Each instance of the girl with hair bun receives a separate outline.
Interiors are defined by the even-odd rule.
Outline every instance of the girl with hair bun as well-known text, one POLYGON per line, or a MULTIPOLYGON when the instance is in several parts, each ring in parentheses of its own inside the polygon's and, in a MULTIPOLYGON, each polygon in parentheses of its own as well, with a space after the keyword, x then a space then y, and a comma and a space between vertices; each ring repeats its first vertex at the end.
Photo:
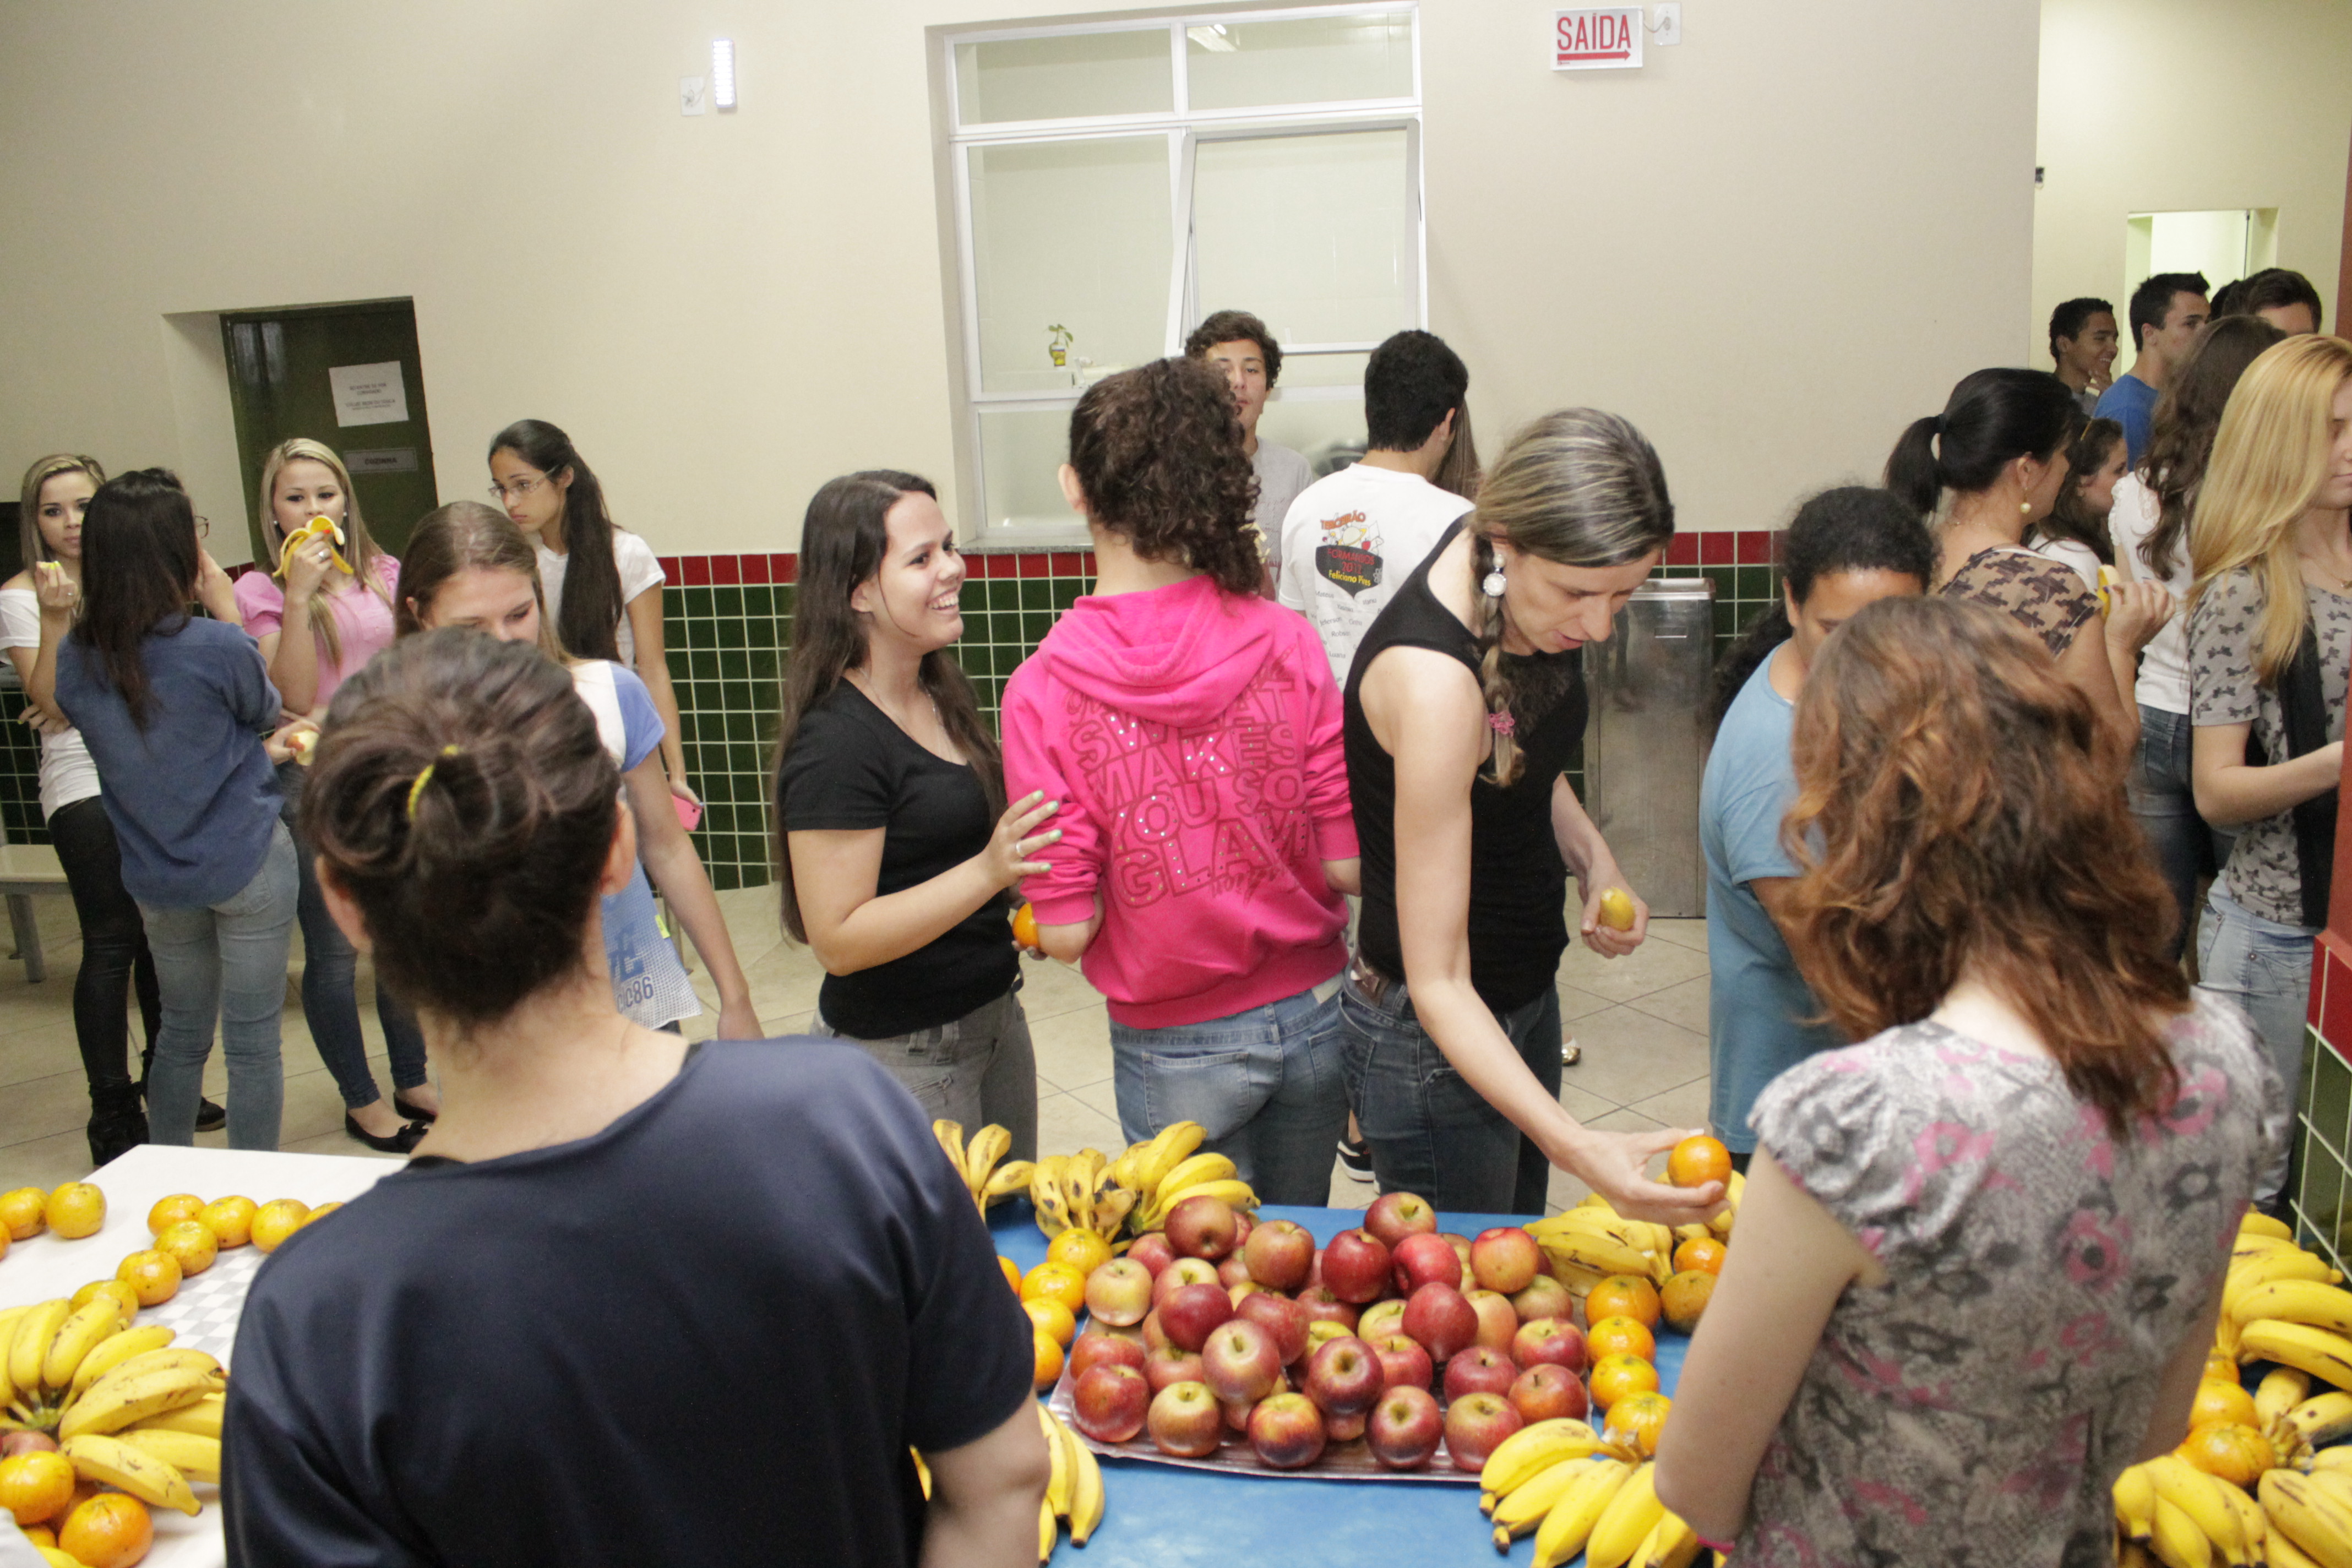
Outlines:
POLYGON ((1607 958, 1632 952, 1645 937, 1647 915, 1564 776, 1581 742, 1586 711, 1579 650, 1611 635, 1614 616, 1663 557, 1675 516, 1656 453, 1628 421, 1594 409, 1569 409, 1542 417, 1515 437, 1485 476, 1474 511, 1453 526, 1383 609, 1360 645, 1345 689, 1344 743, 1362 858, 1363 903, 1356 958, 1340 995, 1348 1087, 1382 1188, 1419 1192, 1442 1210, 1542 1214, 1554 1165, 1580 1177, 1625 1212, 1677 1222, 1700 1217, 1721 1198, 1722 1184, 1676 1189, 1644 1179, 1643 1164, 1686 1133, 1597 1133, 1559 1105, 1561 1027, 1556 970, 1569 937, 1562 911, 1570 871, 1581 885, 1581 939, 1607 958), (1630 929, 1603 921, 1604 900, 1631 907, 1630 929))
POLYGON ((1168 359, 1103 379, 1075 407, 1061 488, 1093 536, 1097 577, 1007 683, 1003 713, 1008 784, 1060 801, 1060 840, 1037 851, 1045 866, 1026 881, 1045 952, 1082 967, 1108 1000, 1121 1135, 1135 1142, 1186 1119, 1205 1128, 1204 1149, 1227 1155, 1266 1202, 1318 1205, 1328 1200, 1334 1147, 1347 1122, 1336 994, 1346 964, 1346 893, 1357 890, 1358 866, 1336 688, 1317 632, 1304 617, 1257 596, 1262 572, 1251 512, 1252 469, 1232 400, 1216 374, 1194 361, 1168 359))

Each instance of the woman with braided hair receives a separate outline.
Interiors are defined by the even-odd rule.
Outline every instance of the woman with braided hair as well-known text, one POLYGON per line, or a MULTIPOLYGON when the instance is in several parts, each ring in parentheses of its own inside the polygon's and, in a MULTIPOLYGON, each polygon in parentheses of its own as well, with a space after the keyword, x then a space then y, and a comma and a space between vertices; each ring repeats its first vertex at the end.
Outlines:
POLYGON ((1661 559, 1675 525, 1662 465, 1648 442, 1626 420, 1594 409, 1568 409, 1543 417, 1516 437, 1486 477, 1476 504, 1401 586, 1360 643, 1344 696, 1345 750, 1362 864, 1363 904, 1358 950, 1340 998, 1347 1085, 1383 1190, 1412 1189, 1443 1210, 1542 1214, 1553 1165, 1579 1176, 1624 1211, 1676 1222, 1697 1217, 1720 1199, 1720 1184, 1682 1190, 1645 1180, 1643 1163, 1685 1133, 1605 1134, 1584 1128, 1559 1105, 1561 1026, 1555 973, 1569 937, 1562 910, 1570 870, 1581 885, 1581 939, 1606 958, 1632 952, 1645 937, 1647 915, 1564 776, 1581 742, 1586 711, 1579 650, 1610 637, 1614 616, 1661 559), (1634 920, 1622 931, 1601 921, 1604 894, 1629 899, 1634 920))

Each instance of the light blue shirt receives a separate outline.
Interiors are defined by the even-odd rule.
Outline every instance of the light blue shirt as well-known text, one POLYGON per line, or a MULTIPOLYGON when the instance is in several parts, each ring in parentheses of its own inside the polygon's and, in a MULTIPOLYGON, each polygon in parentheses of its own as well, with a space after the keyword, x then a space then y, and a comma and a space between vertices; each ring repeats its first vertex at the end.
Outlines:
POLYGON ((1781 822, 1798 792, 1790 752, 1794 705, 1773 689, 1769 675, 1786 643, 1759 663, 1727 711, 1706 764, 1700 804, 1701 839, 1706 864, 1710 980, 1711 1122, 1715 1134, 1735 1152, 1752 1152, 1757 1141, 1747 1121, 1755 1100, 1774 1078, 1816 1052, 1849 1043, 1827 1023, 1811 1023, 1822 1010, 1799 973, 1780 931, 1748 884, 1759 879, 1794 877, 1799 872, 1780 842, 1781 822))
POLYGON ((2128 374, 2118 377, 2099 398, 2094 416, 2118 421, 2126 436, 2128 463, 2137 467, 2151 436, 2153 412, 2161 395, 2157 389, 2136 376, 2128 374))

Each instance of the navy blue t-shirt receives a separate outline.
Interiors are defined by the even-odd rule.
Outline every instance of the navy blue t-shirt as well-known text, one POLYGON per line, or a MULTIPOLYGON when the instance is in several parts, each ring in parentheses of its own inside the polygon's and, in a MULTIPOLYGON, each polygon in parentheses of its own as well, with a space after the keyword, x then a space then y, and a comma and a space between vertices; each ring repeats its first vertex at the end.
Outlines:
POLYGON ((1032 1396, 1032 1331, 995 1261, 992 1241, 913 1099, 853 1045, 796 1039, 702 1044, 666 1089, 592 1138, 475 1163, 420 1160, 280 1247, 256 1278, 238 1328, 225 1438, 227 1558, 232 1564, 523 1565, 912 1564, 919 1555, 923 1507, 907 1449, 948 1450, 989 1435, 1032 1396))

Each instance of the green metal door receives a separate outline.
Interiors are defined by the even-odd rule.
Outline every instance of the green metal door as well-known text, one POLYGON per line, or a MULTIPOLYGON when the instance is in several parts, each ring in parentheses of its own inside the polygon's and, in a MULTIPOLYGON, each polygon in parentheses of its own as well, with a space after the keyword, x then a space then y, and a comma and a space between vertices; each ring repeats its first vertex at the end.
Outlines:
POLYGON ((400 555, 416 521, 438 504, 413 306, 404 300, 223 314, 222 321, 247 507, 245 521, 256 561, 268 560, 257 529, 262 458, 280 441, 303 436, 325 443, 344 458, 363 518, 379 545, 400 555))

